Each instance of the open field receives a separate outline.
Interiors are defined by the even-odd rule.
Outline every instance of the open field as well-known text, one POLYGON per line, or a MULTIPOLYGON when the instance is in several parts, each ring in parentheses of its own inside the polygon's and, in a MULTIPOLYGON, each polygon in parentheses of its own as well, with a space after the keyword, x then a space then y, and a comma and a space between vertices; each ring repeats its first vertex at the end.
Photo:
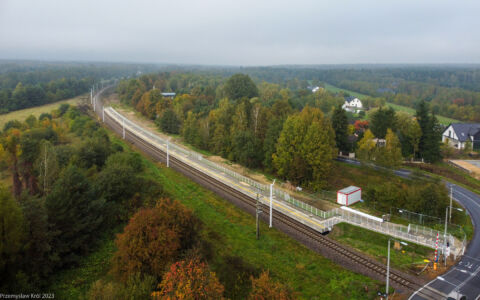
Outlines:
POLYGON ((25 109, 11 112, 6 114, 0 115, 0 130, 2 130, 5 124, 9 121, 13 120, 17 120, 24 121, 28 116, 33 115, 38 118, 42 113, 49 113, 53 110, 57 108, 59 105, 67 103, 73 105, 79 104, 87 95, 82 95, 77 97, 70 99, 57 102, 40 106, 25 109))
MULTIPOLYGON (((363 94, 344 89, 336 87, 330 84, 326 83, 325 82, 325 87, 328 91, 336 93, 342 91, 346 92, 355 97, 362 99, 362 97, 367 97, 369 96, 363 94)), ((400 105, 387 102, 386 104, 388 107, 392 107, 395 111, 402 111, 407 113, 411 115, 415 115, 416 111, 412 108, 400 105)), ((450 118, 438 115, 436 115, 437 118, 440 124, 447 125, 451 123, 456 123, 460 122, 460 121, 450 118)))

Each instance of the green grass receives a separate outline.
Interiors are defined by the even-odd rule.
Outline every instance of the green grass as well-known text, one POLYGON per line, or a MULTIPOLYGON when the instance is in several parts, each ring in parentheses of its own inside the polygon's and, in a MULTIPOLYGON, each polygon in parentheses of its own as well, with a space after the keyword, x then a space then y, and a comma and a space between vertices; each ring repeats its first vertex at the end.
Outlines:
MULTIPOLYGON (((345 223, 336 224, 329 236, 342 243, 350 246, 386 264, 387 260, 387 248, 389 236, 381 234, 345 223)), ((402 249, 400 250, 393 250, 393 240, 391 244, 390 262, 392 267, 405 271, 417 269, 413 266, 424 264, 423 259, 431 259, 434 250, 426 247, 410 243, 406 246, 401 245, 402 249)))
POLYGON ((83 299, 88 291, 92 283, 93 283, 100 278, 106 276, 110 268, 110 261, 116 249, 114 242, 113 235, 110 235, 101 240, 95 251, 81 259, 80 264, 76 267, 58 272, 50 278, 51 285, 46 290, 49 292, 54 293, 56 299, 83 299))
POLYGON ((360 99, 363 98, 368 97, 367 95, 355 92, 337 87, 327 83, 325 83, 324 86, 324 88, 328 91, 335 93, 341 92, 345 92, 351 95, 360 99))
POLYGON ((5 124, 9 121, 14 120, 18 120, 23 121, 31 115, 33 115, 38 118, 42 113, 51 113, 52 110, 56 109, 59 105, 67 103, 73 105, 77 105, 82 101, 81 98, 86 96, 81 96, 74 98, 53 103, 35 107, 14 111, 9 113, 0 115, 0 130, 2 130, 5 124))
MULTIPOLYGON (((339 88, 327 83, 325 83, 325 89, 331 92, 336 93, 342 91, 360 99, 365 98, 363 97, 368 97, 367 95, 355 92, 345 89, 339 88)), ((408 107, 400 105, 387 102, 386 104, 388 107, 392 107, 395 111, 402 111, 407 113, 413 116, 416 112, 415 109, 408 107)), ((450 118, 438 115, 436 115, 437 118, 440 124, 447 125, 451 123, 457 123, 461 121, 450 118)))

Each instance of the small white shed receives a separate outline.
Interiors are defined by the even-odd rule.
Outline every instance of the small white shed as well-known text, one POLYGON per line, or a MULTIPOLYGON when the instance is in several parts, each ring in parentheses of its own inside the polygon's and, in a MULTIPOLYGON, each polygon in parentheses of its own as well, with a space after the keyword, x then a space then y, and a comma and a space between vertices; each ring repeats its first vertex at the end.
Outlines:
POLYGON ((350 186, 338 191, 337 192, 337 202, 338 204, 348 206, 353 204, 361 200, 361 188, 354 186, 350 186))

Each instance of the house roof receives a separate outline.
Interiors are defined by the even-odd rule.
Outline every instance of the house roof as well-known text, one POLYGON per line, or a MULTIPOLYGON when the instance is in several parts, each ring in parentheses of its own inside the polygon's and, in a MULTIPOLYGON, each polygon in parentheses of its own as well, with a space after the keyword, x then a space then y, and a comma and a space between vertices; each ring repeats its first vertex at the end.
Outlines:
POLYGON ((169 92, 162 92, 162 94, 161 92, 162 96, 175 96, 176 94, 177 93, 169 92))
POLYGON ((468 136, 472 136, 476 134, 480 131, 480 123, 453 123, 451 125, 457 136, 459 141, 461 142, 465 142, 468 138, 468 136))
POLYGON ((348 96, 350 97, 345 97, 345 101, 349 103, 354 100, 359 98, 352 96, 348 96))

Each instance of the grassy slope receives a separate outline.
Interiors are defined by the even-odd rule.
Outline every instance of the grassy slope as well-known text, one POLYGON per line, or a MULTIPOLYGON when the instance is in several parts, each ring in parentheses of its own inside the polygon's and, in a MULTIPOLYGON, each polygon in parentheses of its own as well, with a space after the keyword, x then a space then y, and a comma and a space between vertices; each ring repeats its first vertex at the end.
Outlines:
MULTIPOLYGON (((172 198, 177 199, 194 211, 195 215, 203 222, 202 235, 211 245, 214 256, 209 262, 213 270, 220 275, 225 267, 225 260, 229 257, 239 257, 247 264, 258 270, 269 269, 272 277, 286 284, 298 293, 298 298, 310 298, 315 297, 333 299, 339 298, 348 299, 375 299, 375 291, 384 286, 367 277, 346 270, 288 237, 275 229, 269 229, 266 224, 261 224, 261 241, 255 241, 255 219, 250 215, 238 209, 233 205, 173 170, 166 168, 147 159, 143 159, 147 166, 147 175, 161 183, 172 198), (369 292, 364 292, 367 286, 369 292)), ((92 283, 105 275, 109 267, 109 261, 114 252, 113 235, 103 241, 98 249, 83 260, 79 267, 59 273, 54 279, 54 283, 51 287, 51 291, 66 298, 77 299, 86 292, 92 283)), ((248 292, 249 284, 246 288, 248 292)))
MULTIPOLYGON (((327 83, 325 83, 325 88, 329 91, 336 93, 337 92, 343 91, 348 93, 351 95, 360 99, 363 97, 367 97, 367 95, 366 95, 348 90, 336 87, 327 83)), ((411 115, 415 115, 416 111, 412 108, 391 103, 387 102, 386 104, 388 107, 392 107, 394 110, 398 111, 402 111, 407 113, 411 115)), ((451 123, 456 123, 460 122, 460 121, 450 118, 437 115, 438 116, 436 116, 439 122, 444 125, 447 125, 451 123)))
POLYGON ((81 98, 86 96, 80 96, 75 98, 74 98, 53 103, 35 107, 14 111, 6 114, 0 115, 0 130, 2 129, 5 123, 11 120, 25 120, 28 116, 33 115, 38 118, 42 113, 49 113, 56 108, 61 104, 67 103, 73 105, 77 104, 81 102, 81 98))

